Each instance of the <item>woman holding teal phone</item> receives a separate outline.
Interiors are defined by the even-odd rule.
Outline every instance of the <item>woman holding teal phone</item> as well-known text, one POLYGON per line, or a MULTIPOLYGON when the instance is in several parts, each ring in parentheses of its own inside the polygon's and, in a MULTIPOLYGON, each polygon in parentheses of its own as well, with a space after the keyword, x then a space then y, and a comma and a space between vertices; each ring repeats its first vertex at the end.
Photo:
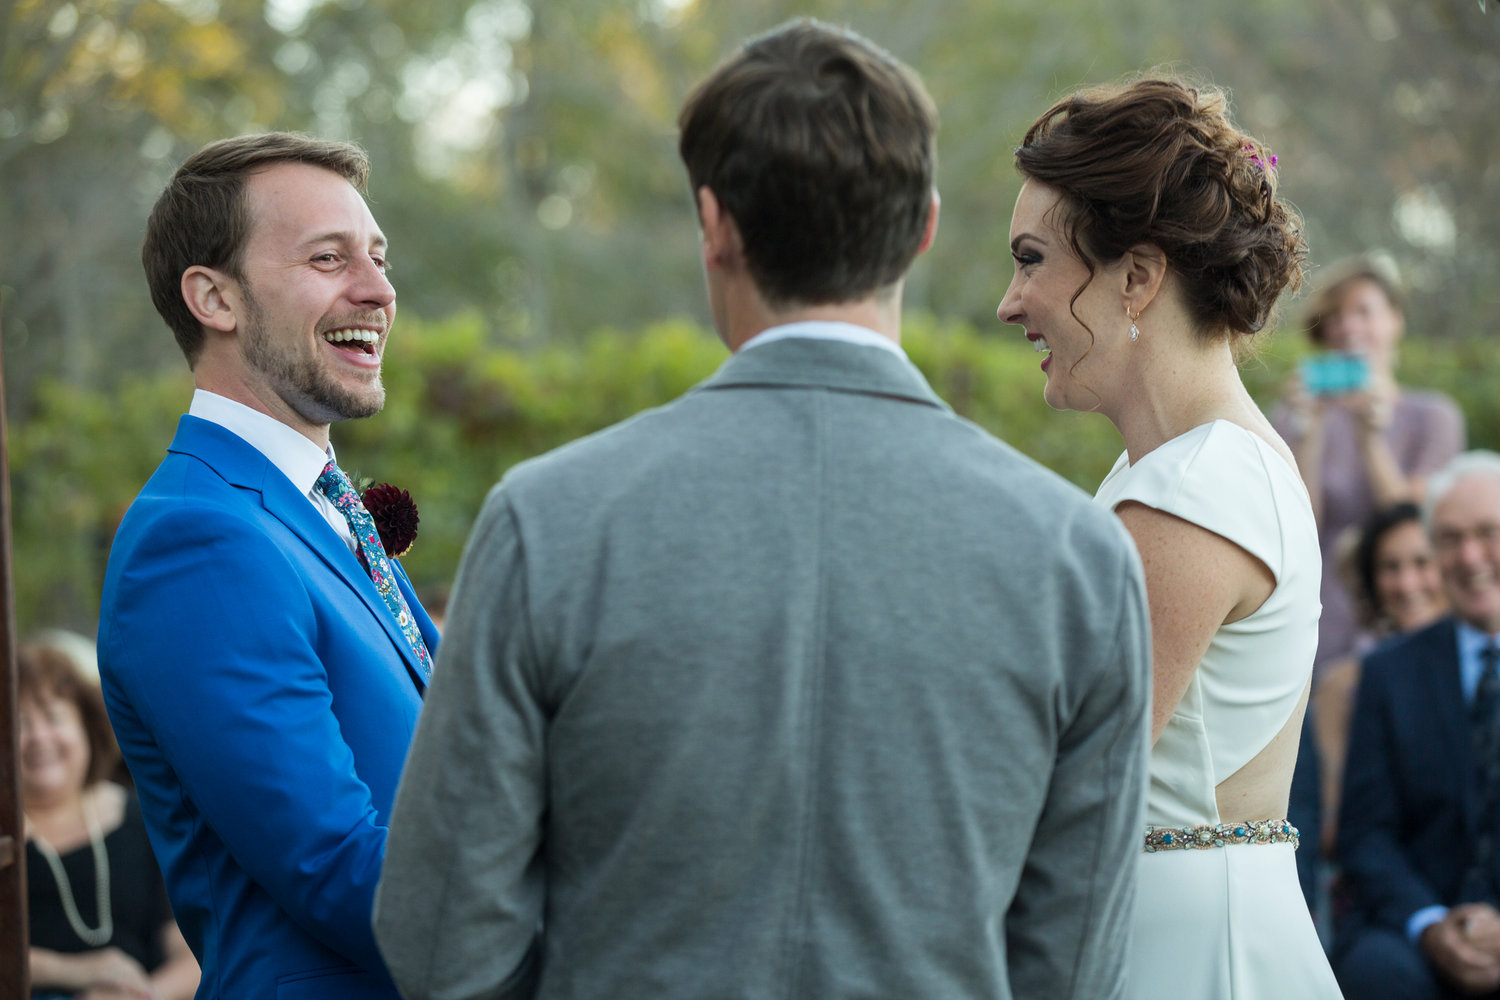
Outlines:
MULTIPOLYGON (((1426 476, 1464 449, 1464 419, 1457 405, 1442 393, 1406 389, 1396 382, 1394 368, 1404 322, 1400 291, 1392 269, 1375 258, 1359 257, 1328 266, 1303 315, 1303 326, 1317 350, 1300 368, 1291 391, 1273 415, 1273 423, 1294 452, 1314 508, 1325 568, 1338 565, 1337 550, 1339 536, 1363 523, 1377 509, 1422 498, 1426 476)), ((1355 604, 1335 572, 1324 572, 1317 667, 1348 655, 1360 639, 1355 604)))

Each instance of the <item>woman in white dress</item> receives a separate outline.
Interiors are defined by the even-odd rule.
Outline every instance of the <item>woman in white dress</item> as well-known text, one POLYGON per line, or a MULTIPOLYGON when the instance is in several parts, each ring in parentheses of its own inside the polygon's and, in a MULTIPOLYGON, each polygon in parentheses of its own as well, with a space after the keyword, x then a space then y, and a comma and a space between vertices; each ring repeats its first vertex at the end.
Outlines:
POLYGON ((1126 450, 1097 493, 1133 533, 1145 568, 1154 639, 1153 745, 1129 973, 1131 997, 1203 1000, 1335 1000, 1340 996, 1301 895, 1295 867, 1296 832, 1284 819, 1316 643, 1321 559, 1311 505, 1290 453, 1243 386, 1235 364, 1235 349, 1264 326, 1280 293, 1300 283, 1305 248, 1296 214, 1276 197, 1276 158, 1230 122, 1223 93, 1166 79, 1082 91, 1054 105, 1031 127, 1015 158, 1024 180, 1010 229, 1017 270, 997 313, 1003 322, 1019 324, 1045 358, 1045 400, 1055 408, 1101 412, 1119 428, 1126 450))

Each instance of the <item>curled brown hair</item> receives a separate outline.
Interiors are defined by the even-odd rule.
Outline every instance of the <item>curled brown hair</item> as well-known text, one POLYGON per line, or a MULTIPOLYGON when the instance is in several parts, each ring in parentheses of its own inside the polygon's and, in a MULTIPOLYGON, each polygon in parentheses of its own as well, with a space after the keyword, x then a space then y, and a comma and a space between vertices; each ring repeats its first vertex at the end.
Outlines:
POLYGON ((249 175, 280 162, 304 163, 330 170, 363 191, 369 172, 368 157, 360 147, 348 142, 319 140, 299 133, 274 132, 248 135, 213 142, 196 152, 176 171, 151 211, 142 248, 142 259, 153 303, 172 331, 190 366, 195 364, 203 344, 203 329, 183 299, 180 282, 186 269, 196 265, 222 270, 236 279, 241 278, 243 251, 252 225, 244 189, 249 175))
POLYGON ((86 677, 72 657, 58 648, 41 644, 26 644, 19 647, 17 659, 18 700, 40 704, 49 699, 59 699, 73 704, 79 712, 90 749, 90 762, 85 781, 89 786, 110 776, 119 758, 119 752, 100 689, 96 681, 86 677))
POLYGON ((1061 192, 1059 223, 1073 250, 1093 275, 1096 265, 1114 262, 1137 244, 1159 247, 1180 282, 1190 317, 1205 337, 1259 332, 1268 321, 1280 293, 1300 287, 1307 250, 1296 211, 1275 196, 1276 172, 1271 154, 1259 141, 1237 129, 1229 119, 1227 94, 1215 88, 1191 86, 1173 78, 1150 78, 1083 90, 1054 104, 1030 127, 1014 158, 1021 174, 1061 192))
POLYGON ((747 266, 761 294, 774 306, 815 305, 852 301, 888 288, 902 277, 916 255, 928 222, 935 166, 936 107, 915 75, 895 58, 855 33, 801 18, 750 40, 695 89, 679 114, 679 149, 694 193, 706 185, 737 225, 743 242, 747 266))

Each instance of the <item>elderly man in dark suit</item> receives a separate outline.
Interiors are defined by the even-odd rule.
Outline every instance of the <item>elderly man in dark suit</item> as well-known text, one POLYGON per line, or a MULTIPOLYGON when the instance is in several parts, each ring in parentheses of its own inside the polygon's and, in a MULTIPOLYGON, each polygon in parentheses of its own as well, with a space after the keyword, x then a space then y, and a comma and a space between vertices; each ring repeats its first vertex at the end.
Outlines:
POLYGON ((1347 996, 1361 1000, 1402 1000, 1500 996, 1500 730, 1500 682, 1496 678, 1500 632, 1500 454, 1471 451, 1457 458, 1429 482, 1426 516, 1454 616, 1382 648, 1365 658, 1351 735, 1338 849, 1358 907, 1336 940, 1335 967, 1347 996))

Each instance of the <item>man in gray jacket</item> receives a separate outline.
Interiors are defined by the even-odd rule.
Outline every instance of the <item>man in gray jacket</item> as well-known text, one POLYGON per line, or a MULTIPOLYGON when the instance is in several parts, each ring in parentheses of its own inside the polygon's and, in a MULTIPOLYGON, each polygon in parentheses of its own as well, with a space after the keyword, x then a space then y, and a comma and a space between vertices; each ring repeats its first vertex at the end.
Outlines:
POLYGON ((511 470, 488 498, 463 557, 440 658, 395 807, 376 918, 377 937, 399 987, 408 998, 893 998, 1104 999, 1123 995, 1123 958, 1141 828, 1150 652, 1143 582, 1133 548, 1115 519, 1076 489, 949 411, 898 347, 903 274, 936 231, 933 104, 911 71, 856 35, 800 20, 749 42, 695 91, 682 113, 680 148, 696 198, 713 319, 733 358, 684 398, 511 470))

